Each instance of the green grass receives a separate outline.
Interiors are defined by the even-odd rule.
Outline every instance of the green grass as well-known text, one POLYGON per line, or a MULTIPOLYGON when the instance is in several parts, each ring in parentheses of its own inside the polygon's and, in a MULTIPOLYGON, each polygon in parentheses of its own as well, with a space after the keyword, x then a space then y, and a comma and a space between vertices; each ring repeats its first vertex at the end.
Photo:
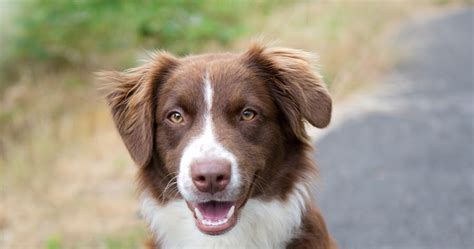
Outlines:
POLYGON ((133 229, 135 230, 130 230, 118 232, 113 233, 108 235, 104 235, 102 238, 98 238, 94 241, 84 242, 72 242, 64 243, 62 237, 58 235, 54 235, 48 238, 44 243, 44 249, 80 249, 85 247, 92 248, 119 249, 131 249, 142 248, 146 239, 147 239, 146 235, 147 233, 142 229, 133 229))
POLYGON ((123 249, 142 248, 143 245, 146 238, 145 233, 146 235, 146 232, 142 230, 135 230, 133 231, 129 231, 125 233, 112 235, 105 238, 105 248, 110 249, 123 249))
POLYGON ((62 243, 61 239, 57 236, 54 236, 50 238, 45 242, 45 249, 63 249, 62 243))

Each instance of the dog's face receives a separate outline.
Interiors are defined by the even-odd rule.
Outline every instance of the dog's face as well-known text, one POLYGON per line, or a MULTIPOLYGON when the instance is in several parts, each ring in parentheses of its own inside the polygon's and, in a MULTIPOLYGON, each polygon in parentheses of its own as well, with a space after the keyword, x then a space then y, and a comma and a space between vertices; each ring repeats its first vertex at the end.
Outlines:
POLYGON ((283 173, 291 170, 281 162, 285 161, 289 141, 303 141, 305 136, 302 120, 306 119, 317 127, 325 127, 330 120, 331 102, 319 76, 311 70, 307 55, 301 51, 285 49, 269 49, 254 45, 245 54, 221 54, 194 56, 179 59, 165 53, 156 54, 149 63, 123 73, 107 72, 101 76, 113 83, 107 97, 118 129, 133 159, 141 168, 141 178, 143 187, 152 192, 156 199, 164 205, 170 200, 183 198, 195 219, 197 227, 206 234, 217 235, 230 230, 238 221, 239 214, 248 199, 258 195, 259 189, 254 187, 261 180, 270 181, 285 177, 283 173), (167 190, 177 187, 178 192, 167 190))

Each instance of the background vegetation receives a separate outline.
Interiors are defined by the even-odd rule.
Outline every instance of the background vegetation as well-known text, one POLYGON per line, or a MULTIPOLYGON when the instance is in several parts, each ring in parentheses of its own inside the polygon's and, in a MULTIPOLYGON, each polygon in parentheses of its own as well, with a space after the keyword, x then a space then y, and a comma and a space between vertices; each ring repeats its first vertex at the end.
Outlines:
MULTIPOLYGON (((82 1, 39 0, 33 1, 22 1, 16 7, 18 11, 6 36, 6 47, 0 62, 5 76, 17 77, 22 73, 18 65, 25 64, 45 70, 61 70, 67 67, 85 67, 100 62, 100 58, 120 51, 123 58, 114 64, 121 65, 126 64, 133 56, 133 50, 139 48, 145 49, 159 47, 171 50, 179 54, 183 54, 198 50, 210 41, 220 44, 227 44, 237 36, 245 31, 246 25, 243 17, 253 13, 258 13, 269 8, 271 4, 266 1, 231 1, 220 5, 218 1, 108 1, 87 0, 82 1)), ((10 82, 3 80, 4 84, 10 82)))
POLYGON ((123 69, 131 66, 148 49, 165 49, 179 55, 222 50, 240 51, 248 45, 252 37, 263 36, 279 45, 300 48, 319 53, 321 68, 333 94, 338 100, 355 91, 370 88, 378 75, 391 65, 395 58, 389 44, 393 34, 400 22, 417 15, 449 7, 452 3, 444 1, 427 2, 293 1, 219 1, 215 0, 183 1, 96 1, 26 0, 0 2, 0 187, 0 248, 46 248, 50 249, 73 248, 138 248, 147 235, 142 222, 136 214, 137 203, 133 185, 134 168, 114 128, 105 105, 97 94, 92 72, 104 69, 123 69))

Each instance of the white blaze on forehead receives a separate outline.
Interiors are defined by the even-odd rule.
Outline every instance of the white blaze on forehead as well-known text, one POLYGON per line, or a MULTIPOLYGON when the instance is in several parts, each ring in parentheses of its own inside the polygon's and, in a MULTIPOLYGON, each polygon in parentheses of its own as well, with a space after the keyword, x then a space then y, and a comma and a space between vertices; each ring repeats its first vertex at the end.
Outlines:
POLYGON ((210 117, 211 112, 213 97, 213 90, 211 86, 211 84, 208 73, 206 73, 204 80, 204 97, 206 104, 207 109, 206 118, 212 118, 210 117))
POLYGON ((240 185, 240 178, 236 156, 224 147, 219 141, 215 134, 212 116, 213 100, 213 96, 214 92, 207 72, 203 80, 203 93, 206 110, 202 112, 201 117, 196 117, 194 118, 203 120, 202 132, 191 140, 184 150, 181 158, 178 179, 178 189, 185 199, 189 201, 206 201, 201 198, 205 193, 200 193, 200 197, 196 196, 197 191, 193 184, 190 174, 190 168, 192 164, 198 160, 227 160, 231 165, 231 180, 226 190, 222 193, 217 193, 216 197, 223 200, 226 199, 230 200, 237 197, 240 185))

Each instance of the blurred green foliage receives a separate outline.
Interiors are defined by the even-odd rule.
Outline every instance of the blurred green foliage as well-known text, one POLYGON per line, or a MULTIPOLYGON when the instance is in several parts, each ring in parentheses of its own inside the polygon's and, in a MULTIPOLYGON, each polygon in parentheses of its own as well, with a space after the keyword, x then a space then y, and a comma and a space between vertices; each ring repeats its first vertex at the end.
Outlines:
POLYGON ((6 42, 0 60, 0 69, 3 76, 14 78, 26 67, 30 69, 38 67, 56 71, 66 66, 79 67, 89 65, 91 61, 97 62, 102 57, 112 52, 116 53, 120 52, 124 53, 139 49, 158 49, 163 48, 181 55, 190 52, 199 52, 200 48, 212 41, 223 45, 247 30, 245 19, 253 12, 266 10, 269 6, 271 1, 263 0, 258 1, 244 0, 237 1, 199 0, 143 0, 139 1, 115 0, 81 0, 74 1, 52 0, 25 0, 18 3, 18 13, 3 38, 6 42))
POLYGON ((48 249, 60 249, 64 248, 62 246, 61 239, 59 237, 55 236, 50 238, 46 241, 45 248, 48 249))
POLYGON ((105 245, 106 249, 124 249, 137 248, 141 248, 144 243, 146 239, 146 235, 147 235, 146 231, 142 229, 135 229, 137 230, 124 231, 121 233, 114 234, 110 236, 108 236, 105 240, 105 245))

